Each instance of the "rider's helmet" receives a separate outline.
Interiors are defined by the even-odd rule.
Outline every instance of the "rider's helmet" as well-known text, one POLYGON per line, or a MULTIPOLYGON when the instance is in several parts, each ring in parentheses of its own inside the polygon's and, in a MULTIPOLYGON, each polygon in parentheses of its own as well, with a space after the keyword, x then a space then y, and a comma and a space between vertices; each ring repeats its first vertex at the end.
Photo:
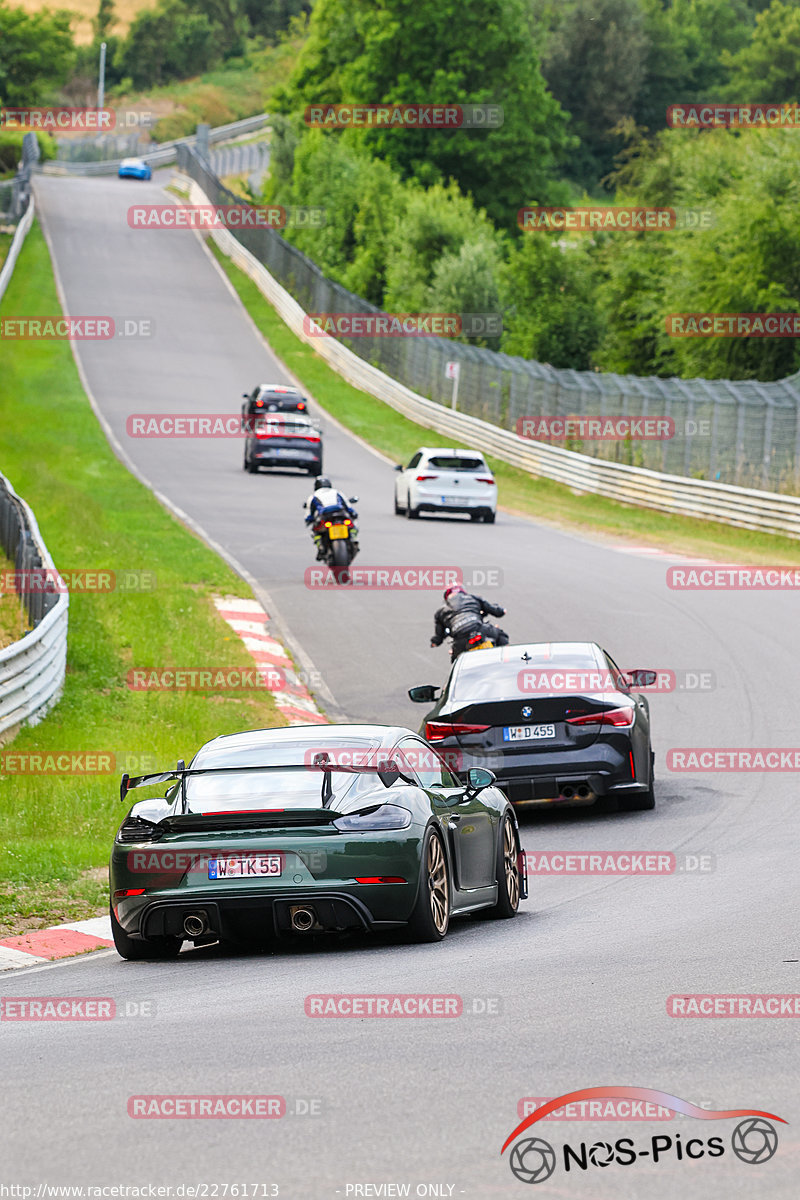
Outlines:
POLYGON ((328 488, 332 487, 330 479, 325 476, 319 476, 315 478, 314 490, 316 491, 324 488, 328 488))
POLYGON ((459 584, 449 586, 444 592, 443 596, 445 603, 450 595, 457 593, 465 593, 464 587, 459 584))

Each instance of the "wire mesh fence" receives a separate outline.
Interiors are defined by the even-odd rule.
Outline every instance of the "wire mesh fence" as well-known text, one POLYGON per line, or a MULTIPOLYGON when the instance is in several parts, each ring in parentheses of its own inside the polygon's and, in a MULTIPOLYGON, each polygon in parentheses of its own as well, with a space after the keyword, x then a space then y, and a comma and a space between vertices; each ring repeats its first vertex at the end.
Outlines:
MULTIPOLYGON (((645 440, 635 437, 552 436, 552 443, 594 457, 691 478, 711 480, 777 492, 800 494, 800 372, 778 382, 664 379, 562 369, 446 338, 410 335, 402 337, 339 337, 354 353, 423 396, 447 406, 452 402, 453 382, 446 375, 446 363, 458 362, 458 409, 501 427, 522 432, 525 418, 597 417, 603 419, 628 418, 633 422, 651 419, 668 423, 669 434, 645 440)), ((318 266, 272 228, 237 229, 234 235, 270 272, 308 313, 379 314, 379 309, 326 277, 318 266)), ((240 199, 222 185, 213 165, 184 144, 178 148, 178 165, 198 183, 213 204, 241 204, 240 199)))

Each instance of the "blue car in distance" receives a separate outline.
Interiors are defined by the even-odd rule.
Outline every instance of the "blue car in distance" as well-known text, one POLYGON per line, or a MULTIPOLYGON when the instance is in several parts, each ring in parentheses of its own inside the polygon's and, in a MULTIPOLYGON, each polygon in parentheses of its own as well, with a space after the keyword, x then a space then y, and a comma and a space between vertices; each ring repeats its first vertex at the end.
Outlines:
POLYGON ((119 178, 136 178, 146 180, 152 179, 152 172, 150 166, 141 158, 126 158, 121 161, 118 171, 119 178))

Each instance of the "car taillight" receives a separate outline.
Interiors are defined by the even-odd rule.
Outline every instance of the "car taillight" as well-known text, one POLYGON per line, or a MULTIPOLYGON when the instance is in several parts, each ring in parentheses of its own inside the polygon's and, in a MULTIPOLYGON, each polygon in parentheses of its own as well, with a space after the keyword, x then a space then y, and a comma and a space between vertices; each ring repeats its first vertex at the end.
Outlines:
POLYGON ((115 840, 119 843, 140 843, 158 840, 164 832, 163 827, 158 824, 128 813, 117 832, 115 840))
POLYGON ((428 741, 436 741, 461 734, 480 733, 492 728, 488 725, 481 725, 461 723, 452 723, 426 722, 425 736, 428 741))
POLYGON ((139 888, 137 889, 128 889, 118 890, 114 892, 114 899, 116 900, 133 896, 137 896, 145 894, 145 888, 139 888))
POLYGON ((415 477, 417 482, 436 480, 438 479, 438 475, 419 475, 415 477))
POLYGON ((304 440, 314 443, 318 443, 321 441, 320 437, 314 436, 302 435, 304 440))
POLYGON ((360 884, 365 884, 408 883, 405 878, 397 876, 375 876, 371 877, 356 877, 356 882, 360 884))
POLYGON ((494 478, 490 477, 477 477, 476 481, 492 485, 496 484, 494 478))
POLYGON ((297 404, 297 410, 299 411, 303 411, 307 408, 306 407, 305 403, 301 402, 297 404))
POLYGON ((617 709, 572 716, 566 715, 566 723, 573 725, 605 724, 617 727, 626 727, 632 725, 634 720, 634 709, 630 707, 622 707, 617 709))

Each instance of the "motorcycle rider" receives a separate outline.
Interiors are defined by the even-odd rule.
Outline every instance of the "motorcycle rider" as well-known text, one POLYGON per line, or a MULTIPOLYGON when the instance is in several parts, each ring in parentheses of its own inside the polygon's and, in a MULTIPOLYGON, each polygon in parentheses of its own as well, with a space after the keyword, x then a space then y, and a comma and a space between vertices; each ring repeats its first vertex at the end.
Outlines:
POLYGON ((504 617, 506 610, 502 607, 491 603, 476 595, 468 594, 462 585, 453 585, 444 590, 445 605, 435 612, 435 632, 430 644, 434 647, 441 645, 446 636, 452 636, 451 662, 466 650, 469 638, 478 631, 498 645, 507 645, 509 641, 508 634, 493 624, 484 620, 485 615, 504 617))
MULTIPOLYGON (((314 525, 326 510, 343 510, 354 522, 357 517, 357 513, 342 494, 332 486, 331 480, 326 476, 318 476, 315 480, 313 492, 304 505, 309 511, 305 518, 306 525, 314 525)), ((317 546, 317 558, 321 559, 323 555, 319 534, 314 534, 314 539, 317 546)))

